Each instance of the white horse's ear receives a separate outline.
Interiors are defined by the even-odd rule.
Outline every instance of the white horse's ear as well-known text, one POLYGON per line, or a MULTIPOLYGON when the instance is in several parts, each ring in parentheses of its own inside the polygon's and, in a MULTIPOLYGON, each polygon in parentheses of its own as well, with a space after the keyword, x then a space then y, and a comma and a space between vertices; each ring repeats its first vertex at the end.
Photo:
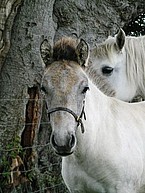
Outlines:
POLYGON ((123 29, 120 28, 120 29, 117 35, 116 36, 116 41, 117 47, 120 49, 118 50, 122 50, 123 47, 125 43, 125 31, 124 33, 123 29))
POLYGON ((77 46, 76 50, 78 61, 78 63, 82 66, 87 66, 89 57, 89 51, 90 53, 89 49, 89 45, 84 41, 86 40, 81 39, 78 45, 77 46))
POLYGON ((52 60, 52 48, 47 39, 44 39, 40 46, 40 49, 41 57, 44 63, 42 65, 44 68, 50 64, 52 60))

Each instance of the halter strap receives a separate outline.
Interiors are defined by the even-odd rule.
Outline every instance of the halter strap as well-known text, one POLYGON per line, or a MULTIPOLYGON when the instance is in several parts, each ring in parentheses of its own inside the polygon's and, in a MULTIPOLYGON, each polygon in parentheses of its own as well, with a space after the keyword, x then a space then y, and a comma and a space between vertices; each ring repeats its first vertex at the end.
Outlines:
POLYGON ((71 114, 75 119, 75 121, 79 124, 77 126, 81 125, 81 130, 83 134, 85 130, 84 131, 84 126, 82 121, 82 117, 84 114, 84 118, 86 121, 86 118, 84 110, 84 105, 81 113, 79 117, 76 113, 69 109, 64 107, 59 107, 53 108, 47 111, 47 113, 50 119, 50 114, 55 112, 58 111, 65 111, 71 114))

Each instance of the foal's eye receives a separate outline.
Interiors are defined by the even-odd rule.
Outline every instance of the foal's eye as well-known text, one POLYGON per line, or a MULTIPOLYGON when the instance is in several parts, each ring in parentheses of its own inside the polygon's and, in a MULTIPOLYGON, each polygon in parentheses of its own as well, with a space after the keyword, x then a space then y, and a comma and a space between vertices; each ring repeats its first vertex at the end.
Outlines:
POLYGON ((110 76, 112 73, 113 72, 113 68, 108 66, 105 66, 102 68, 102 72, 105 76, 106 75, 110 76))
POLYGON ((47 92, 44 86, 43 86, 39 89, 43 92, 46 93, 47 92))
POLYGON ((89 91, 89 87, 88 86, 84 87, 84 88, 82 92, 84 95, 88 89, 89 91))

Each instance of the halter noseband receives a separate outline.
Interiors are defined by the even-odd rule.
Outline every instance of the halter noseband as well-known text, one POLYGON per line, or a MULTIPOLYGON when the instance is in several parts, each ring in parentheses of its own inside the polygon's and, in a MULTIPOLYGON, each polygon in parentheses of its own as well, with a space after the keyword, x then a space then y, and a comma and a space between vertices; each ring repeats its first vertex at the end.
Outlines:
POLYGON ((84 132, 84 126, 82 121, 82 117, 84 114, 84 118, 86 121, 86 118, 84 110, 84 106, 83 105, 82 111, 79 117, 76 113, 69 109, 64 107, 59 107, 53 108, 47 111, 49 117, 50 119, 50 114, 55 112, 58 111, 65 111, 71 114, 75 119, 75 121, 79 124, 77 126, 81 125, 81 130, 83 134, 84 132))

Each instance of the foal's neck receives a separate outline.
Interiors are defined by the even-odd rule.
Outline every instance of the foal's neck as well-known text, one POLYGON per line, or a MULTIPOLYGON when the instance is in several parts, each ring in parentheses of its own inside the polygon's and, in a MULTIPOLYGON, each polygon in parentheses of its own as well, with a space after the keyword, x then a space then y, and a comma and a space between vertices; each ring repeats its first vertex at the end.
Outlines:
POLYGON ((90 81, 89 84, 90 89, 87 91, 86 95, 85 104, 85 108, 86 120, 83 120, 84 124, 86 128, 86 133, 89 133, 93 135, 92 132, 95 133, 97 132, 97 129, 100 124, 102 124, 102 121, 104 121, 104 119, 108 111, 108 106, 109 102, 111 99, 112 98, 108 97, 105 95, 90 81))

